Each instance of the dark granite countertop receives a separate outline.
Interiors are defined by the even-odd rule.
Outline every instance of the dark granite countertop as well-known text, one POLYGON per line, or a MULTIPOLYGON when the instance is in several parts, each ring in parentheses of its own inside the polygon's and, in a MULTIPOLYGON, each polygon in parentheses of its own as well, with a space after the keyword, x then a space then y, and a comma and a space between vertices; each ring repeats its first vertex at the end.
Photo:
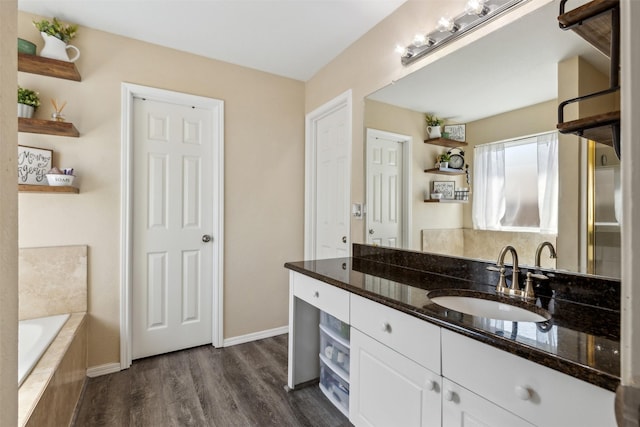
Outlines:
MULTIPOLYGON (((292 262, 286 263, 285 267, 456 332, 614 392, 620 381, 620 354, 619 349, 620 313, 615 301, 616 285, 619 281, 597 277, 544 271, 551 278, 550 282, 536 288, 536 306, 547 310, 552 316, 551 320, 542 323, 504 321, 469 315, 446 309, 432 302, 427 296, 428 292, 446 290, 448 294, 471 293, 495 294, 496 273, 486 271, 486 263, 458 258, 384 249, 385 256, 380 257, 381 250, 363 245, 354 245, 354 257, 323 260, 292 262), (441 270, 453 267, 458 264, 456 272, 441 270), (567 280, 573 285, 571 290, 567 289, 567 280), (418 269, 403 264, 418 265, 418 269)), ((519 301, 515 304, 532 304, 519 301)), ((526 274, 526 267, 520 275, 526 274)))

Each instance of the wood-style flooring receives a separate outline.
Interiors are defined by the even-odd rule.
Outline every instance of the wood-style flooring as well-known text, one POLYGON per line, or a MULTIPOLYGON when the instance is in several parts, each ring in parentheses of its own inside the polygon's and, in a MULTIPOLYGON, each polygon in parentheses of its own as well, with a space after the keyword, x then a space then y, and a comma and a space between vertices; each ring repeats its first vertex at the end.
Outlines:
POLYGON ((324 396, 317 386, 311 386, 287 393, 284 388, 287 380, 287 334, 276 337, 220 349, 216 349, 209 345, 134 361, 128 370, 87 380, 87 384, 77 412, 74 427, 110 426, 172 427, 194 426, 350 426, 348 421, 324 396))

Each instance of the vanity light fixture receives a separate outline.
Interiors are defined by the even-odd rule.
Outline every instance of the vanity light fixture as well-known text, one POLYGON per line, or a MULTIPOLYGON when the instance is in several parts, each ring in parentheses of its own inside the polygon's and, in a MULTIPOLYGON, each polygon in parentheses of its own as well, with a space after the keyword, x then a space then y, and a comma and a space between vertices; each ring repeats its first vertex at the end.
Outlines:
POLYGON ((444 16, 439 19, 435 30, 427 34, 417 34, 411 44, 406 47, 397 46, 396 51, 401 57, 401 61, 403 65, 408 65, 463 35, 475 28, 493 19, 521 3, 528 1, 526 0, 468 0, 466 4, 463 12, 453 18, 444 16))

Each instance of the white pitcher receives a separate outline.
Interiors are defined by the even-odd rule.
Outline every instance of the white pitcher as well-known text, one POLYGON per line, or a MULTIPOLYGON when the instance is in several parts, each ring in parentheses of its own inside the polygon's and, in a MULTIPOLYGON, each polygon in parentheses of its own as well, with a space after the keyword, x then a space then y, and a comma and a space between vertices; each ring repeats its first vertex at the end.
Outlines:
POLYGON ((61 40, 54 36, 49 35, 41 31, 41 35, 45 42, 44 48, 40 51, 40 56, 64 61, 69 62, 75 62, 80 56, 80 52, 78 48, 72 45, 68 45, 61 40), (66 50, 71 49, 75 51, 75 56, 69 58, 66 50))
POLYGON ((441 127, 439 126, 427 126, 428 139, 433 139, 442 137, 441 136, 441 127))

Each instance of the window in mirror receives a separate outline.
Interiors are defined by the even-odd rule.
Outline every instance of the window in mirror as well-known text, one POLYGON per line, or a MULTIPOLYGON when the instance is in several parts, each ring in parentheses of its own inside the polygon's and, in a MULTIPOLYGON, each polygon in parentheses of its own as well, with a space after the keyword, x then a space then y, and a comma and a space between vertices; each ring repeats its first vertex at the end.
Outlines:
POLYGON ((475 146, 474 151, 474 171, 475 187, 472 211, 474 228, 485 230, 557 233, 558 175, 557 132, 551 132, 542 134, 475 146))

